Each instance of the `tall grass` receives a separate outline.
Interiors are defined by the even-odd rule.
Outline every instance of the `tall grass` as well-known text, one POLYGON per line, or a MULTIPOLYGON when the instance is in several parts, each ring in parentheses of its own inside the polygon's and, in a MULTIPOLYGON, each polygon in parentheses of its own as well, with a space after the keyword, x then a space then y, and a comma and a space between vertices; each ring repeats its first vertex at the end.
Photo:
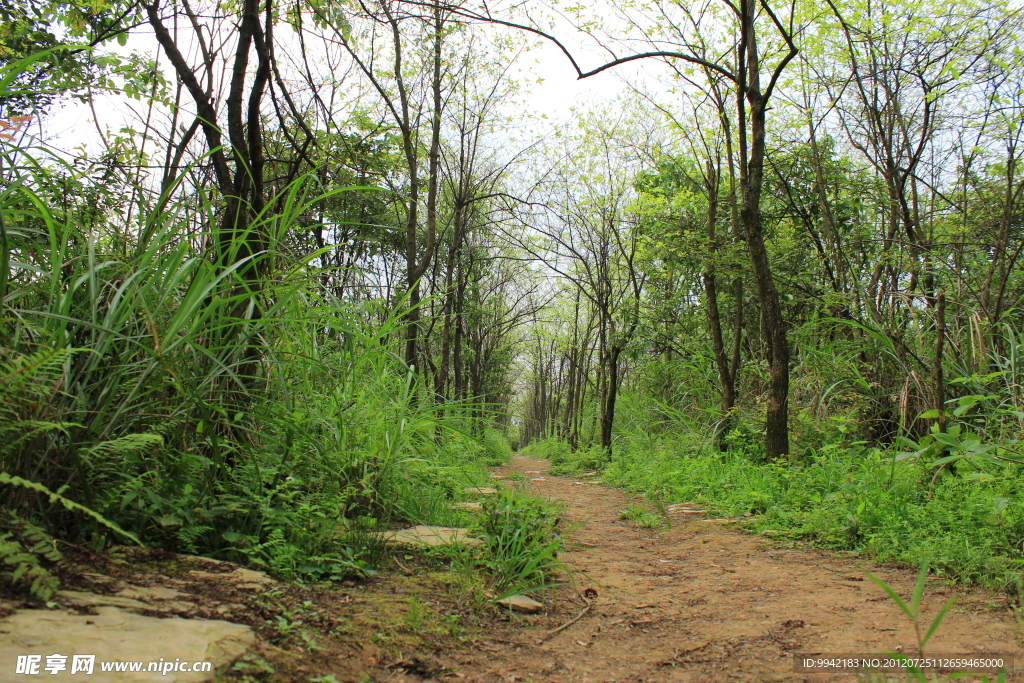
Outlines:
MULTIPOLYGON (((482 481, 481 447, 421 391, 395 349, 401 343, 403 310, 376 302, 339 300, 323 287, 316 254, 291 251, 288 236, 302 230, 298 218, 327 196, 312 177, 298 179, 266 204, 280 209, 262 216, 250 227, 264 235, 267 251, 226 265, 212 254, 219 207, 200 193, 154 207, 141 198, 128 214, 139 217, 135 224, 62 198, 53 188, 82 185, 79 172, 57 154, 7 145, 3 154, 0 211, 3 217, 3 287, 0 316, 0 373, 5 410, 0 414, 1 470, 82 503, 149 544, 247 561, 286 575, 330 576, 366 570, 379 551, 373 530, 404 521, 452 523, 457 517, 448 504, 466 485, 482 481), (255 261, 264 278, 254 286, 239 275, 255 261)), ((28 487, 0 486, 0 505, 20 516, 46 522, 55 532, 103 546, 117 535, 90 515, 73 514, 28 487)), ((491 437, 489 451, 507 448, 491 437)))

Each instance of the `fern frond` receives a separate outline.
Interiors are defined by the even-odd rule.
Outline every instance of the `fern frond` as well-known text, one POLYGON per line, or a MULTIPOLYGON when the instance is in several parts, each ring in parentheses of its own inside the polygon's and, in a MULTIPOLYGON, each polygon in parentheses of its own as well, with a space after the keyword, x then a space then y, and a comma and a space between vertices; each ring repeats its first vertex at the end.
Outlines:
POLYGON ((104 526, 132 540, 139 545, 143 545, 135 535, 123 530, 116 524, 91 509, 50 490, 41 484, 27 480, 17 476, 13 476, 6 472, 0 472, 0 484, 9 484, 23 487, 48 496, 51 502, 58 502, 70 511, 86 514, 104 526))
POLYGON ((149 449, 162 447, 164 442, 163 437, 157 434, 149 433, 138 433, 127 435, 99 443, 91 447, 82 450, 82 454, 91 457, 99 457, 120 454, 135 453, 149 449))
POLYGON ((31 595, 41 600, 49 600, 59 587, 59 580, 48 571, 41 563, 41 558, 53 564, 63 559, 53 538, 41 528, 15 515, 9 511, 0 514, 0 524, 10 530, 0 531, 0 577, 7 579, 11 584, 28 590, 31 595), (11 569, 4 571, 4 565, 11 569))
POLYGON ((0 366, 0 387, 5 387, 4 393, 8 393, 13 389, 30 386, 30 380, 37 375, 52 376, 63 372, 63 366, 68 357, 79 351, 79 349, 48 349, 29 355, 15 358, 0 366))
POLYGON ((40 565, 38 557, 27 551, 9 532, 0 533, 0 562, 12 568, 9 572, 0 570, 0 575, 7 576, 12 584, 26 584, 29 591, 33 596, 41 600, 49 600, 59 587, 59 580, 40 565))
POLYGON ((13 435, 13 440, 6 440, 5 448, 11 449, 39 435, 58 430, 66 435, 70 427, 79 426, 73 423, 65 423, 35 420, 14 420, 10 421, 0 421, 0 435, 8 436, 13 435))

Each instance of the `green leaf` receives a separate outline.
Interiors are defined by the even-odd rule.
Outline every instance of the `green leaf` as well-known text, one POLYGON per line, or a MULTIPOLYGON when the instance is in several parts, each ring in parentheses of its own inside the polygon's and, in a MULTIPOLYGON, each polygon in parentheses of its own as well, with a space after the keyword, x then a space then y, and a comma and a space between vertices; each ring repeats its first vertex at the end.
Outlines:
POLYGON ((928 571, 926 566, 923 565, 919 573, 912 598, 911 607, 913 614, 912 618, 916 618, 923 595, 928 571))
POLYGON ((963 450, 964 446, 961 441, 950 434, 941 432, 938 432, 933 435, 936 441, 957 450, 963 450))
POLYGON ((869 572, 865 574, 869 577, 868 578, 885 591, 889 596, 909 618, 913 619, 914 618, 913 614, 902 598, 886 583, 869 572))
POLYGON ((959 453, 940 458, 932 462, 932 466, 936 467, 940 467, 946 464, 957 461, 965 458, 969 456, 965 453, 959 453))
POLYGON ((181 518, 174 514, 168 514, 155 519, 156 522, 165 527, 181 526, 182 522, 181 518))
POLYGON ((135 535, 125 531, 116 524, 91 509, 50 490, 42 484, 26 480, 20 477, 11 475, 6 472, 0 472, 0 483, 21 486, 49 496, 51 502, 59 502, 68 510, 74 512, 80 512, 89 516, 101 524, 132 540, 139 545, 143 545, 135 535))
POLYGON ((949 610, 956 600, 956 596, 952 596, 944 605, 933 620, 922 640, 919 647, 923 650, 925 646, 936 631, 949 610))

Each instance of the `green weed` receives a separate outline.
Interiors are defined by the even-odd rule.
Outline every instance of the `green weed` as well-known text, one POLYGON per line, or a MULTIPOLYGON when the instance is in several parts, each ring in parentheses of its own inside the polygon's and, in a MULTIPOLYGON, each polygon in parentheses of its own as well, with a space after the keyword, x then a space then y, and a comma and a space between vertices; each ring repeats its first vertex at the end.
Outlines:
POLYGON ((507 464, 513 455, 513 451, 508 439, 503 433, 493 428, 486 428, 483 433, 482 442, 484 462, 491 466, 507 464))
POLYGON ((638 504, 631 504, 628 508, 620 512, 620 519, 632 521, 642 527, 647 528, 655 528, 660 527, 663 521, 661 517, 651 512, 643 506, 638 504))
MULTIPOLYGON (((921 620, 920 608, 924 593, 928 571, 927 565, 922 565, 914 590, 908 603, 889 584, 867 572, 867 577, 884 591, 914 625, 917 643, 916 657, 920 658, 925 656, 925 649, 928 643, 935 634, 955 601, 956 595, 946 601, 927 626, 921 620)), ((929 677, 905 655, 897 653, 887 652, 886 657, 900 660, 905 667, 904 672, 905 680, 923 683, 940 680, 937 674, 933 673, 929 677)), ((885 683, 892 678, 867 671, 859 676, 868 683, 885 683)), ((951 680, 969 677, 978 677, 974 672, 958 672, 947 675, 946 680, 951 680)), ((1007 674, 1006 669, 1002 668, 991 683, 1005 683, 1007 674)), ((989 676, 979 676, 980 683, 990 683, 989 676)))
POLYGON ((480 517, 479 530, 485 541, 480 560, 491 579, 491 592, 500 599, 509 595, 523 593, 550 587, 553 576, 563 568, 556 556, 564 543, 557 510, 551 503, 528 495, 520 491, 511 491, 506 489, 486 499, 483 504, 483 512, 480 517))
POLYGON ((738 449, 720 453, 704 434, 685 431, 686 427, 661 434, 619 432, 615 456, 602 473, 603 480, 668 504, 686 501, 714 509, 723 517, 751 516, 750 528, 755 531, 770 529, 829 548, 860 551, 875 559, 918 566, 924 556, 938 575, 1016 595, 1024 580, 1024 562, 1019 558, 1024 540, 1024 486, 1021 482, 1022 467, 1014 463, 984 464, 992 478, 938 477, 931 492, 928 487, 936 468, 921 460, 898 460, 899 452, 855 443, 825 447, 804 459, 768 464, 758 462, 758 456, 738 449))
POLYGON ((404 623, 412 631, 418 631, 422 626, 426 617, 426 606, 415 596, 410 596, 407 601, 406 611, 403 616, 404 623))

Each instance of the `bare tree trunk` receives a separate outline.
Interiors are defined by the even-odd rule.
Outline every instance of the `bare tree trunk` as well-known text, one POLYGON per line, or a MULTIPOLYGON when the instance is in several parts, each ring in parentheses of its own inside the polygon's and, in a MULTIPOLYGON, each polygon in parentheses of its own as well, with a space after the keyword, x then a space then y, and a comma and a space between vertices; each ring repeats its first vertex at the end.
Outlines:
POLYGON ((944 346, 946 326, 945 321, 945 292, 940 290, 936 297, 936 340, 934 366, 934 379, 935 407, 938 412, 938 427, 941 432, 946 432, 945 393, 943 367, 944 346))
MULTIPOLYGON (((706 169, 706 184, 709 202, 707 224, 708 258, 703 276, 713 353, 719 377, 719 383, 722 394, 721 414, 727 417, 735 404, 734 381, 725 347, 718 297, 716 275, 717 241, 716 231, 718 208, 718 170, 709 159, 706 169)), ((721 440, 722 431, 719 430, 718 444, 721 449, 724 445, 721 440)))
POLYGON ((600 446, 611 456, 612 432, 619 383, 618 370, 619 357, 623 348, 619 345, 614 345, 609 349, 607 390, 602 411, 600 427, 600 446))
MULTIPOLYGON (((760 88, 760 65, 754 25, 757 3, 752 0, 744 0, 741 5, 742 50, 740 57, 743 76, 739 79, 749 107, 750 125, 749 154, 741 181, 742 197, 740 213, 762 310, 769 359, 769 381, 767 405, 765 446, 767 459, 774 460, 785 457, 789 450, 788 427, 789 353, 786 325, 783 317, 780 299, 774 280, 764 238, 760 202, 763 185, 767 100, 760 88)), ((745 118, 744 107, 740 103, 739 110, 741 119, 745 118)), ((741 121, 740 131, 745 131, 745 121, 741 121)))

